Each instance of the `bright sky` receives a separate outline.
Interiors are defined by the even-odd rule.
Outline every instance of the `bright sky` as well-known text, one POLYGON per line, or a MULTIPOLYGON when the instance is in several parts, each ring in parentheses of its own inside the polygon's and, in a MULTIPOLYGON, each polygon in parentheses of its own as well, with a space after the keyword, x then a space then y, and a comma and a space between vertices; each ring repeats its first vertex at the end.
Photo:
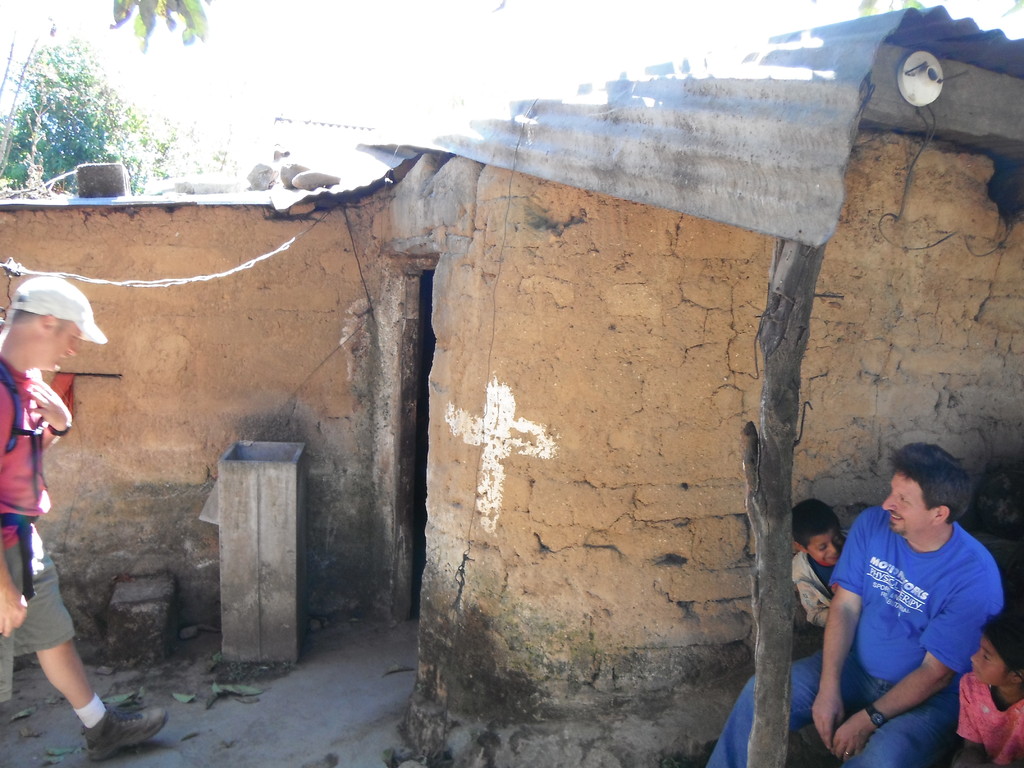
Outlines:
MULTIPOLYGON (((184 122, 195 121, 212 133, 231 133, 233 143, 258 155, 275 117, 366 125, 394 122, 405 124, 425 114, 440 113, 460 98, 489 95, 501 101, 572 94, 579 83, 612 79, 620 72, 725 46, 752 47, 770 35, 855 18, 860 0, 507 0, 256 0, 215 0, 207 9, 211 29, 207 42, 183 47, 179 32, 155 31, 148 54, 141 54, 130 27, 110 31, 112 0, 0 0, 0 43, 8 46, 12 32, 21 51, 37 39, 44 43, 76 36, 92 41, 108 68, 108 76, 134 102, 184 122), (49 37, 50 18, 57 27, 56 38, 49 37)), ((954 18, 971 17, 983 28, 1002 28, 1010 38, 1024 38, 1024 11, 1003 17, 1013 0, 950 0, 944 3, 954 18)))

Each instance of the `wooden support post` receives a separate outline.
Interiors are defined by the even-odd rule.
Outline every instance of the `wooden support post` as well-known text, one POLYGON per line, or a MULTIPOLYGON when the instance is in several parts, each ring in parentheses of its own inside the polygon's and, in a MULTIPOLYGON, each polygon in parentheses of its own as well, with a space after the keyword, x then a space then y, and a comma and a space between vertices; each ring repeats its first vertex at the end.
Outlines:
POLYGON ((793 454, 800 412, 801 363, 807 343, 814 292, 825 246, 812 247, 786 240, 778 240, 771 268, 767 305, 757 336, 764 362, 759 431, 749 422, 744 431, 744 460, 747 483, 747 512, 753 529, 756 549, 756 576, 753 607, 756 629, 754 722, 749 741, 748 765, 760 768, 784 768, 787 759, 792 641, 793 592, 791 577, 791 502, 793 454))

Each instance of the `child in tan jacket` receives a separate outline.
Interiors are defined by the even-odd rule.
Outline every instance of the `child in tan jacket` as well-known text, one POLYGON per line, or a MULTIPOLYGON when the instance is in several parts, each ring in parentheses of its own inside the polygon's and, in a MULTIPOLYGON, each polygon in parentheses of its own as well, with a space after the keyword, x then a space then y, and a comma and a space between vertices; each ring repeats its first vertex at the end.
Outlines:
POLYGON ((795 552, 792 562, 792 577, 808 621, 816 626, 825 627, 832 598, 831 576, 842 549, 844 538, 839 521, 832 508, 818 499, 808 499, 797 504, 793 509, 793 547, 795 552))

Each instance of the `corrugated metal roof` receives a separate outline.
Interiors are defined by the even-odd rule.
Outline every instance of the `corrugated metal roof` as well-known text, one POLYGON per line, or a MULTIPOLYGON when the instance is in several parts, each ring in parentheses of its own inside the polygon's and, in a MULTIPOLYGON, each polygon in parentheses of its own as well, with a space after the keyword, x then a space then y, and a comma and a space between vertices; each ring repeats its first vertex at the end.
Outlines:
POLYGON ((1008 40, 1001 30, 982 31, 971 19, 951 20, 943 7, 924 14, 914 14, 912 23, 903 24, 886 40, 890 44, 913 49, 927 48, 938 57, 966 63, 991 71, 1016 77, 1024 77, 1024 47, 1021 42, 1008 40))
MULTIPOLYGON (((475 121, 466 129, 435 138, 434 146, 482 162, 625 199, 666 208, 814 245, 825 243, 835 231, 844 196, 844 175, 865 104, 871 96, 870 77, 882 44, 929 50, 939 56, 1020 78, 1024 73, 1024 42, 1007 40, 1001 32, 981 32, 971 20, 953 21, 942 7, 923 12, 910 10, 874 16, 773 39, 763 51, 743 57, 728 56, 681 60, 668 73, 646 79, 620 80, 573 100, 539 100, 514 104, 509 118, 475 121)), ((1019 151, 1024 145, 1024 134, 971 140, 981 150, 1019 151)))
MULTIPOLYGON (((583 89, 574 99, 523 101, 512 105, 508 118, 479 120, 427 140, 409 134, 404 145, 373 144, 359 162, 345 161, 341 184, 312 191, 274 189, 269 202, 280 211, 297 210, 314 198, 344 198, 368 193, 390 178, 387 169, 425 149, 447 152, 554 181, 814 245, 826 243, 836 228, 845 193, 844 178, 855 135, 861 127, 924 132, 917 112, 893 94, 896 55, 902 50, 926 49, 942 59, 998 73, 1024 88, 1024 41, 1010 41, 1000 32, 982 32, 972 20, 952 20, 944 8, 899 11, 773 38, 760 50, 743 56, 726 52, 650 67, 648 77, 613 81, 599 88, 583 89)), ((1000 208, 1013 214, 1024 209, 1024 89, 1018 98, 975 100, 965 110, 941 97, 931 108, 937 136, 989 153, 996 160, 997 176, 991 187, 1014 200, 1000 208)), ((231 197, 39 201, 1 201, 0 208, 111 204, 260 204, 245 194, 231 197)), ((947 82, 943 95, 965 87, 968 77, 947 82)))

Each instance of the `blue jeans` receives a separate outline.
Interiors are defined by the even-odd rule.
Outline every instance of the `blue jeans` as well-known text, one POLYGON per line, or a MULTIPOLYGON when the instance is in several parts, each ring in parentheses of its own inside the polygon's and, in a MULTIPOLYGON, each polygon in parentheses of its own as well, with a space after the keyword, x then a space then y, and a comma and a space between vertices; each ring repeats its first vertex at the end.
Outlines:
MULTIPOLYGON (((955 735, 959 711, 958 685, 952 684, 912 710, 893 718, 871 736, 863 752, 845 761, 844 768, 928 768, 950 748, 955 735)), ((739 695, 706 768, 747 768, 748 741, 753 719, 753 696, 754 680, 753 676, 739 695)), ((812 722, 812 708, 819 686, 822 659, 821 652, 793 663, 791 676, 792 690, 790 730, 797 731, 812 722)), ((879 698, 892 687, 892 683, 868 675, 851 655, 844 667, 841 680, 842 697, 848 717, 879 698)))

